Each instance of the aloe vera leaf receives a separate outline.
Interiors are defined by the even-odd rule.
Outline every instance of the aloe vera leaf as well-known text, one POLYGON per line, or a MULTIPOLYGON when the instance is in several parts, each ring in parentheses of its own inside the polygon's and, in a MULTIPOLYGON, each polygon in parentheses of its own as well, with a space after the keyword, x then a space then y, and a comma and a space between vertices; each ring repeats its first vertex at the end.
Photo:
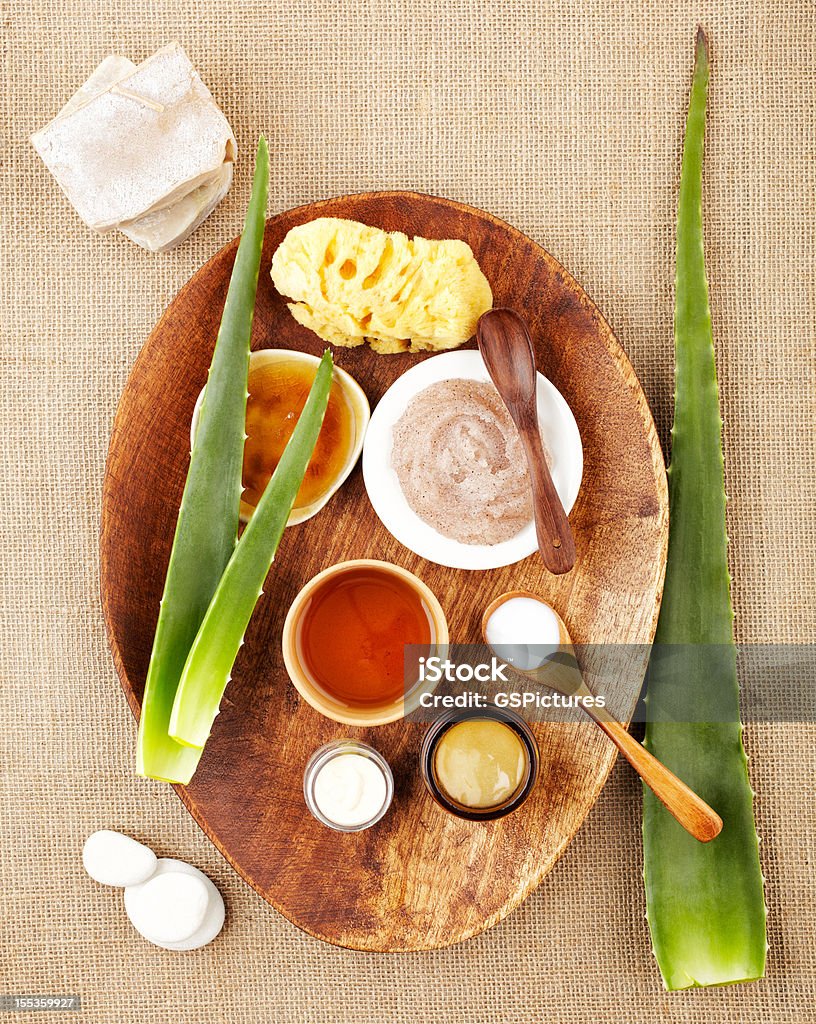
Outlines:
POLYGON ((201 751, 177 744, 168 734, 170 714, 184 663, 222 574, 234 550, 237 538, 245 426, 250 339, 264 233, 269 171, 268 147, 263 137, 259 140, 252 192, 230 282, 209 373, 175 531, 146 682, 137 743, 137 772, 141 775, 177 783, 188 783, 197 766, 201 751))
POLYGON ((648 918, 654 950, 666 989, 672 990, 753 980, 764 976, 766 953, 766 912, 746 756, 743 748, 727 556, 722 430, 704 258, 701 192, 709 61, 707 39, 699 30, 683 157, 678 210, 675 325, 675 412, 669 473, 670 521, 668 560, 663 600, 656 636, 656 645, 683 645, 682 680, 669 659, 656 658, 651 665, 647 687, 646 747, 718 811, 725 823, 721 834, 707 845, 699 843, 687 834, 648 789, 644 788, 644 870, 648 918))
POLYGON ((226 568, 189 653, 176 694, 170 721, 170 735, 179 743, 201 748, 207 740, 246 630, 270 568, 317 441, 326 409, 332 380, 333 365, 330 351, 325 351, 304 407, 282 456, 226 568))

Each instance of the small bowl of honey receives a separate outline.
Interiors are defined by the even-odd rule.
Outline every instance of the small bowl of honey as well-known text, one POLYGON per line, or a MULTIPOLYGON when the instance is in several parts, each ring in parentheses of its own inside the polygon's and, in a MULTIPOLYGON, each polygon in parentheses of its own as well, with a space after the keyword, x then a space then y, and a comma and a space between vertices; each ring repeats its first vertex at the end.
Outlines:
POLYGON ((394 722, 415 710, 428 685, 420 682, 420 660, 434 655, 449 642, 446 615, 434 594, 418 577, 399 566, 382 561, 363 559, 336 564, 313 577, 301 590, 290 607, 283 627, 282 648, 286 669, 299 694, 314 709, 334 721, 353 726, 374 726, 394 722))
POLYGON ((420 755, 421 772, 427 788, 438 805, 455 816, 473 821, 498 819, 517 809, 527 799, 536 781, 539 764, 538 746, 529 725, 518 715, 508 709, 488 708, 447 712, 436 720, 425 735, 420 755))
MULTIPOLYGON (((262 349, 250 353, 246 418, 246 431, 242 475, 243 491, 240 506, 240 519, 245 523, 249 520, 280 459, 305 403, 319 364, 318 357, 301 351, 280 349, 262 349)), ((326 412, 314 451, 287 525, 301 523, 321 510, 350 474, 360 456, 370 416, 370 407, 365 393, 351 375, 335 365, 326 412)), ((194 441, 204 390, 196 402, 191 424, 191 446, 194 441)))

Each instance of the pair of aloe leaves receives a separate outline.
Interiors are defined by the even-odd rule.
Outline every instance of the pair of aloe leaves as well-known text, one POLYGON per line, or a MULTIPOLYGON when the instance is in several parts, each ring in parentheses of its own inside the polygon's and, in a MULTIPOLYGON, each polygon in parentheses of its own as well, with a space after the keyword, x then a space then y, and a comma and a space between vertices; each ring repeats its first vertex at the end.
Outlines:
POLYGON ((259 141, 252 191, 207 381, 177 523, 146 682, 137 743, 137 773, 173 783, 188 783, 194 774, 247 628, 317 441, 328 400, 332 376, 332 357, 325 352, 304 408, 279 463, 239 541, 238 535, 250 344, 265 225, 269 172, 268 146, 263 136, 259 141))

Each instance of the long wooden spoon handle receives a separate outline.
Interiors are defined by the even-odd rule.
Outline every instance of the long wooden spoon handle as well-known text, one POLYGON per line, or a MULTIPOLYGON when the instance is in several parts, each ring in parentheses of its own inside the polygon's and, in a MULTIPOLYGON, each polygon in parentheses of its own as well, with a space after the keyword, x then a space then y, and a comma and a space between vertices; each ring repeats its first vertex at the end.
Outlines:
POLYGON ((602 714, 585 706, 586 711, 614 743, 620 752, 685 830, 701 842, 709 842, 720 833, 723 823, 718 814, 683 782, 649 752, 619 723, 606 714, 602 714))
POLYGON ((539 549, 546 566, 554 574, 559 575, 570 571, 574 566, 576 555, 573 536, 569 523, 549 472, 536 419, 529 423, 527 415, 521 415, 519 433, 525 450, 532 487, 535 524, 539 549))

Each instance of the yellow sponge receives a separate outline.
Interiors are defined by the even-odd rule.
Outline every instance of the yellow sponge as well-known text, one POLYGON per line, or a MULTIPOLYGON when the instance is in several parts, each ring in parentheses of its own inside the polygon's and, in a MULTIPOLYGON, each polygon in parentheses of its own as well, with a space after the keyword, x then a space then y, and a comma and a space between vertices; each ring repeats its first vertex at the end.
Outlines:
POLYGON ((389 233, 352 220, 321 218, 290 230, 273 256, 271 277, 279 293, 294 300, 288 307, 297 321, 331 344, 352 347, 368 342, 378 353, 453 349, 473 336, 479 316, 492 306, 492 291, 468 244, 459 240, 410 239, 400 232, 389 233))

